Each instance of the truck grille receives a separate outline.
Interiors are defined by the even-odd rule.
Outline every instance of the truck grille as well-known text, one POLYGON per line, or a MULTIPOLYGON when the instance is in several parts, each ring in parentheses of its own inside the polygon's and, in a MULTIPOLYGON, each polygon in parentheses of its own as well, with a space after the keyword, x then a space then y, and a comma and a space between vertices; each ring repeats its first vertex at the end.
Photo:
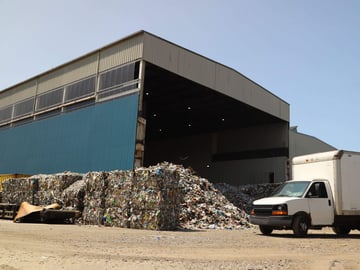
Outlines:
POLYGON ((255 215, 262 216, 271 216, 272 214, 273 206, 271 205, 254 205, 253 207, 254 213, 255 215))

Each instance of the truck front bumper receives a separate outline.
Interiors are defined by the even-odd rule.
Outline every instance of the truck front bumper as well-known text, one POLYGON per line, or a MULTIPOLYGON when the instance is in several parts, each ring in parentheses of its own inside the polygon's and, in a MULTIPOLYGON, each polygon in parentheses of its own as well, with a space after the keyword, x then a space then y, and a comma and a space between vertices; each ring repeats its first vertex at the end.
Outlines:
POLYGON ((292 216, 250 216, 250 223, 251 223, 255 225, 261 225, 279 227, 290 227, 292 224, 292 216))

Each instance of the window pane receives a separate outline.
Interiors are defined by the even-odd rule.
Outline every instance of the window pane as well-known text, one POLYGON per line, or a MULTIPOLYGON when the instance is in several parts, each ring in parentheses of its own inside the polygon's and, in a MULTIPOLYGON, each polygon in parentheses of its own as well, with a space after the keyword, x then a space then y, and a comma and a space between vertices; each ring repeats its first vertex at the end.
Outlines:
POLYGON ((61 104, 62 103, 63 93, 64 88, 60 88, 46 93, 41 95, 42 96, 38 96, 37 101, 37 111, 61 104))
POLYGON ((14 117, 18 117, 23 116, 29 114, 31 114, 33 111, 34 102, 34 98, 32 98, 21 102, 14 105, 14 117))
POLYGON ((131 81, 137 78, 139 74, 135 74, 135 63, 131 63, 131 64, 126 65, 106 72, 100 75, 100 82, 99 89, 100 91, 117 85, 122 84, 126 82, 131 81))
POLYGON ((5 122, 11 120, 12 112, 12 110, 13 106, 8 106, 8 107, 0 109, 0 122, 5 122))
POLYGON ((65 100, 66 102, 84 97, 94 94, 95 90, 95 76, 90 78, 77 82, 66 87, 66 91, 65 100))

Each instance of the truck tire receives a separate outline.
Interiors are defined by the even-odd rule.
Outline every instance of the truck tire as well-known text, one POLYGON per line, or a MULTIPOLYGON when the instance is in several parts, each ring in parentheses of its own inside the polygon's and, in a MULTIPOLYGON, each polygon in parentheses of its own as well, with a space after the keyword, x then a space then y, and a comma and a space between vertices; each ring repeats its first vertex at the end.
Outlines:
POLYGON ((262 234, 266 235, 270 235, 272 233, 273 229, 272 227, 268 226, 259 225, 259 228, 262 234))
POLYGON ((338 235, 346 235, 350 233, 351 229, 346 226, 335 226, 332 228, 334 232, 338 235))
POLYGON ((306 235, 308 231, 309 225, 308 218, 304 215, 297 215, 299 216, 295 216, 293 223, 292 229, 293 227, 293 233, 296 235, 306 235))

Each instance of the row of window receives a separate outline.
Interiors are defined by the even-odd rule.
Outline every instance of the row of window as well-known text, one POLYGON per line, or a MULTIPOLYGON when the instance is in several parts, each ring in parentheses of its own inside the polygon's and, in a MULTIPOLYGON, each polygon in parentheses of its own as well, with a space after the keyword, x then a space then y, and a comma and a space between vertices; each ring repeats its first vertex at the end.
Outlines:
MULTIPOLYGON (((34 113, 46 113, 50 110, 57 109, 61 106, 78 102, 83 102, 84 100, 95 96, 96 80, 96 75, 68 85, 51 90, 37 96, 19 102, 0 109, 0 124, 5 124, 8 122, 30 116, 34 113)), ((136 62, 118 67, 109 71, 99 74, 99 89, 97 95, 98 100, 119 95, 126 91, 138 88, 139 68, 139 62, 136 62)))
POLYGON ((40 95, 37 98, 35 111, 37 112, 48 109, 48 108, 55 107, 61 104, 66 103, 86 97, 93 95, 95 91, 95 76, 83 80, 75 83, 68 86, 50 91, 40 95))

